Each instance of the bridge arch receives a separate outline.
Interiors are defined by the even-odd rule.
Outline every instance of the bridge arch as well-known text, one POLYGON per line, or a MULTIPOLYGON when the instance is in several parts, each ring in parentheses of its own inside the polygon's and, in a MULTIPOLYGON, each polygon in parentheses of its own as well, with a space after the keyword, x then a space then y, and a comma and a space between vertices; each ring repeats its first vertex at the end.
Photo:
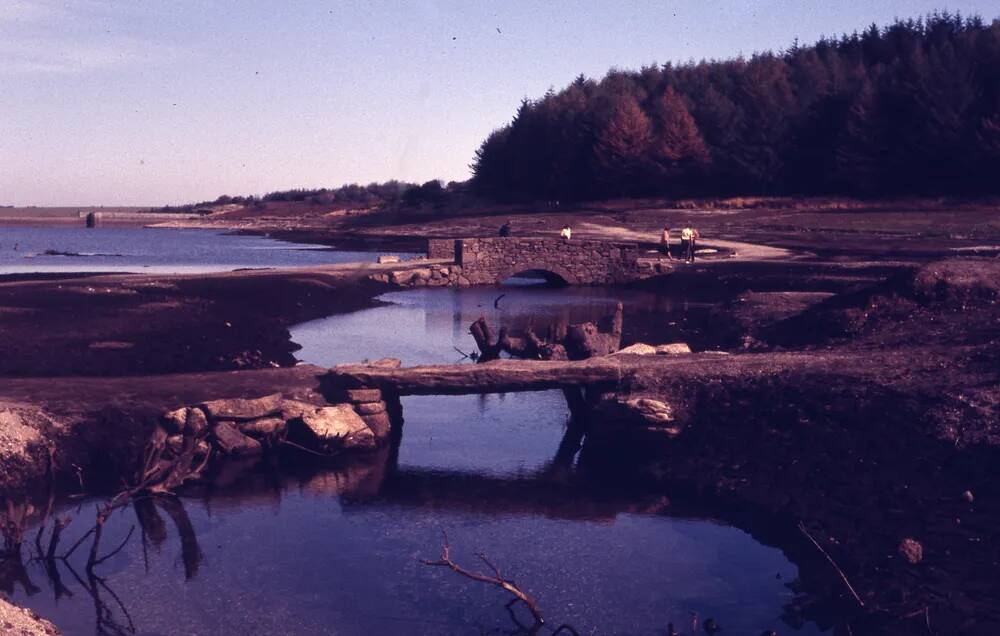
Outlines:
POLYGON ((528 273, 539 274, 549 282, 554 283, 570 285, 580 284, 579 280, 571 271, 559 264, 540 262, 530 262, 532 263, 517 264, 502 269, 496 278, 496 283, 499 284, 508 279, 519 274, 528 273))

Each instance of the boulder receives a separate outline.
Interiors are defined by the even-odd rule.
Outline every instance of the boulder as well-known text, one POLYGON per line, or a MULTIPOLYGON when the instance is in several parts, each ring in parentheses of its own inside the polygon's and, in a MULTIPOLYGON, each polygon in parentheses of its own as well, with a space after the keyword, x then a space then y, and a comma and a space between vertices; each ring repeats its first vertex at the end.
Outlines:
POLYGON ((669 355, 688 354, 692 353, 690 347, 685 343, 669 343, 671 344, 666 344, 655 347, 655 353, 658 355, 669 355))
POLYGON ((636 343, 611 354, 614 355, 624 354, 643 355, 655 355, 657 352, 657 347, 643 343, 636 343))
POLYGON ((321 407, 306 413, 300 418, 291 421, 290 425, 294 426, 297 433, 301 432, 302 439, 321 450, 329 451, 341 448, 373 448, 377 443, 373 432, 350 404, 339 404, 331 406, 321 407))
POLYGON ((183 433, 188 415, 189 410, 186 406, 178 409, 167 412, 162 416, 161 421, 164 429, 171 435, 183 433))
POLYGON ((651 424, 660 426, 669 424, 673 422, 675 418, 672 407, 668 404, 662 401, 649 398, 636 398, 626 400, 624 404, 638 415, 651 424))
POLYGON ((279 413, 283 407, 282 393, 275 393, 260 398, 252 399, 244 399, 240 398, 209 401, 201 405, 209 416, 215 420, 227 419, 232 420, 246 420, 255 419, 279 413))
POLYGON ((252 437, 267 437, 279 434, 285 430, 286 424, 284 419, 276 417, 269 417, 255 420, 239 422, 238 427, 241 432, 252 437))
POLYGON ((373 433, 378 440, 382 440, 387 438, 391 429, 391 418, 387 412, 379 412, 381 413, 370 414, 361 416, 363 420, 373 433))
POLYGON ((385 368, 389 369, 396 368, 400 368, 402 364, 401 360, 396 358, 382 358, 369 363, 369 366, 380 368, 385 368))
POLYGON ((300 418, 305 414, 313 412, 320 407, 308 402, 293 400, 283 400, 280 416, 283 420, 287 421, 300 418))
POLYGON ((218 421, 213 430, 213 435, 217 448, 225 454, 235 456, 248 456, 262 453, 263 449, 259 442, 242 433, 238 428, 235 422, 226 420, 218 421))

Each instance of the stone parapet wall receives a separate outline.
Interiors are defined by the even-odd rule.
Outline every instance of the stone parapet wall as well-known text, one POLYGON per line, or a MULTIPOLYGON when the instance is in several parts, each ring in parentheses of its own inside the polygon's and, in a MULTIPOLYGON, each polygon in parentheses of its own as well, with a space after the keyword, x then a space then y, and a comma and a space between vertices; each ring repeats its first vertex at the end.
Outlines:
POLYGON ((531 270, 543 270, 557 275, 569 284, 611 284, 633 280, 638 277, 637 262, 639 252, 637 244, 586 240, 563 240, 555 238, 533 238, 509 237, 462 239, 457 242, 456 262, 462 266, 462 275, 473 284, 487 284, 499 282, 515 274, 531 270))
POLYGON ((373 280, 407 287, 420 286, 462 286, 499 283, 517 274, 532 271, 544 273, 547 277, 560 279, 567 284, 602 285, 628 282, 667 272, 672 268, 658 259, 642 258, 637 244, 633 243, 592 240, 571 240, 543 237, 488 237, 490 238, 427 239, 427 254, 429 259, 451 259, 454 264, 404 268, 398 271, 380 272, 371 276, 373 280))
POLYGON ((456 256, 456 239, 451 238, 447 239, 428 239, 427 244, 427 259, 454 259, 456 256))

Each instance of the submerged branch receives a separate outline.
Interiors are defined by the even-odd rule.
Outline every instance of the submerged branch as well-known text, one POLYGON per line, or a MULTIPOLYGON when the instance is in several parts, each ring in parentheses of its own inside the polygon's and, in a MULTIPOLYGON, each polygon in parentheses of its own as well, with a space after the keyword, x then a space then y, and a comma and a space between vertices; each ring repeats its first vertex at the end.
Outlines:
POLYGON ((799 521, 798 528, 826 559, 838 574, 848 590, 860 607, 865 608, 864 602, 851 584, 846 575, 833 559, 806 529, 803 523, 799 521))
MULTIPOLYGON (((512 619, 522 630, 531 634, 536 634, 546 624, 538 603, 534 598, 522 590, 513 580, 505 578, 497 565, 492 562, 483 552, 474 553, 491 571, 492 575, 468 570, 457 564, 451 557, 450 546, 447 533, 442 530, 443 540, 441 557, 437 560, 421 559, 423 565, 438 567, 445 567, 466 578, 500 588, 514 597, 505 606, 512 619), (531 614, 534 622, 532 626, 523 626, 513 613, 512 608, 515 603, 523 603, 531 614)), ((562 624, 553 633, 567 632, 576 635, 577 631, 567 624, 562 624)))

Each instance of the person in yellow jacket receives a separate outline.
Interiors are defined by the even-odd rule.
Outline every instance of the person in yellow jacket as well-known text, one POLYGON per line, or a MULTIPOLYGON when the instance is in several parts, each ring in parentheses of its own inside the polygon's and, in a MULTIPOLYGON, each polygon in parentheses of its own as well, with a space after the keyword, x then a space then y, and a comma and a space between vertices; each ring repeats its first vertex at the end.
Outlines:
POLYGON ((682 259, 688 262, 694 262, 695 230, 689 227, 684 227, 681 232, 682 259))

